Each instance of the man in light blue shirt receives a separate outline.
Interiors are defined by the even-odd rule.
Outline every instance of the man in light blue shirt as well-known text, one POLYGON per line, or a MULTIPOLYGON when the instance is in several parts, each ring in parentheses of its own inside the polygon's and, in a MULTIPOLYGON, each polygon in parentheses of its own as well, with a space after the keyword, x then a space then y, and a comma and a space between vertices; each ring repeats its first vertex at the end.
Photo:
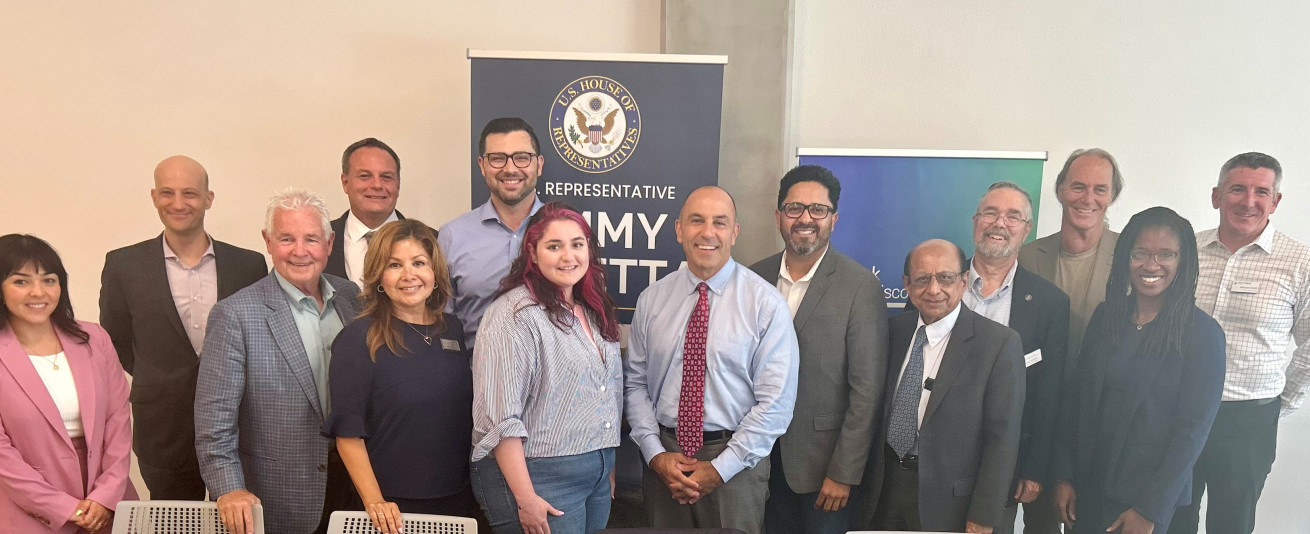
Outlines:
POLYGON ((770 467, 767 458, 775 440, 789 427, 797 386, 799 350, 787 303, 774 286, 731 259, 731 248, 738 234, 734 204, 727 192, 715 186, 698 188, 687 197, 674 228, 688 260, 685 266, 642 291, 634 315, 625 370, 625 404, 632 435, 648 463, 643 483, 644 498, 651 523, 658 528, 736 528, 751 533, 761 533, 770 467), (703 406, 701 446, 692 457, 684 454, 676 433, 684 394, 684 346, 703 283, 707 286, 708 314, 703 335, 704 355, 703 376, 703 406))
POLYGON ((490 197, 486 203, 446 223, 439 229, 438 242, 448 262, 453 294, 447 307, 464 325, 466 345, 471 349, 484 311, 494 299, 502 279, 509 271, 512 262, 519 254, 527 219, 544 204, 537 198, 535 188, 544 164, 538 139, 530 125, 519 118, 499 118, 489 121, 480 134, 478 165, 490 191, 490 197))

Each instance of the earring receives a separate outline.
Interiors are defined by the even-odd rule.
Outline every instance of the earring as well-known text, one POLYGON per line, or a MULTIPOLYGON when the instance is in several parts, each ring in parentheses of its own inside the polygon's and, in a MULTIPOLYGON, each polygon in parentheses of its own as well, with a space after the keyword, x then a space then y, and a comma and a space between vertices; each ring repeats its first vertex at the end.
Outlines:
POLYGON ((1132 287, 1130 284, 1127 288, 1126 293, 1127 296, 1131 296, 1132 294, 1132 287))
POLYGON ((377 288, 377 292, 380 293, 385 293, 385 291, 383 287, 379 285, 380 286, 376 286, 377 288))

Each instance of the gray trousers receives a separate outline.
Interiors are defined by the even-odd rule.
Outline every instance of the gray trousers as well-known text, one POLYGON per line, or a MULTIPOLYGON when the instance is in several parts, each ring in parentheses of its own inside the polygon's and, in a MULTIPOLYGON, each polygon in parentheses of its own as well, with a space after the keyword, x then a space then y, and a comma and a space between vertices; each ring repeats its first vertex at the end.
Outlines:
MULTIPOLYGON (((753 468, 745 469, 724 484, 693 504, 683 505, 674 500, 670 491, 661 478, 647 466, 643 475, 643 499, 650 523, 654 528, 736 528, 751 534, 762 534, 770 468, 769 458, 764 458, 753 468)), ((726 449, 727 439, 706 442, 695 456, 698 461, 710 461, 726 449)), ((661 432, 660 439, 665 449, 672 452, 681 452, 672 433, 661 432)))

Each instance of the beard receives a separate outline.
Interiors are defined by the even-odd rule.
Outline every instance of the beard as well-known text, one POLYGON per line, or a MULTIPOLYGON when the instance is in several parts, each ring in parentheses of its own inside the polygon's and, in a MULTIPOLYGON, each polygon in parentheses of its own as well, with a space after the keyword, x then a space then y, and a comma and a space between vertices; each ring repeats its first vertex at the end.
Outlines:
POLYGON ((787 246, 792 253, 798 256, 806 256, 826 246, 828 240, 826 235, 822 234, 822 229, 816 225, 812 226, 805 226, 797 225, 792 227, 791 234, 787 240, 787 246), (796 231, 801 229, 810 229, 814 230, 814 234, 808 237, 804 237, 797 235, 796 231))
POLYGON ((1000 242, 995 242, 989 239, 990 235, 997 235, 984 233, 981 243, 975 243, 975 253, 990 258, 1008 257, 1017 253, 1019 248, 1015 241, 1007 235, 1002 236, 1007 240, 1000 242))

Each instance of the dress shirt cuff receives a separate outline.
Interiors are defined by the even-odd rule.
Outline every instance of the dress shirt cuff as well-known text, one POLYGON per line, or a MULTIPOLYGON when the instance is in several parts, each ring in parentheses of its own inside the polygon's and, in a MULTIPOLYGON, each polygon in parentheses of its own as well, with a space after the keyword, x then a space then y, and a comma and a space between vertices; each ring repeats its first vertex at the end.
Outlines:
POLYGON ((749 467, 754 467, 747 464, 743 459, 739 458, 732 447, 728 447, 717 457, 711 461, 712 466, 716 469, 725 484, 734 477, 741 471, 749 467))
POLYGON ((639 447, 645 459, 647 466, 655 456, 661 453, 668 452, 664 447, 660 440, 658 434, 650 434, 643 436, 631 436, 639 447))
POLYGON ((1296 395, 1285 392, 1278 398, 1281 404, 1280 417, 1285 417, 1289 415, 1299 408, 1304 399, 1304 395, 1296 395))
MULTIPOLYGON (((476 461, 488 456, 495 447, 499 445, 502 440, 509 438, 523 438, 526 442, 527 434, 526 428, 521 420, 516 418, 510 418, 501 422, 489 431, 473 448, 472 461, 476 461)), ((525 457, 527 452, 525 443, 525 457)))

